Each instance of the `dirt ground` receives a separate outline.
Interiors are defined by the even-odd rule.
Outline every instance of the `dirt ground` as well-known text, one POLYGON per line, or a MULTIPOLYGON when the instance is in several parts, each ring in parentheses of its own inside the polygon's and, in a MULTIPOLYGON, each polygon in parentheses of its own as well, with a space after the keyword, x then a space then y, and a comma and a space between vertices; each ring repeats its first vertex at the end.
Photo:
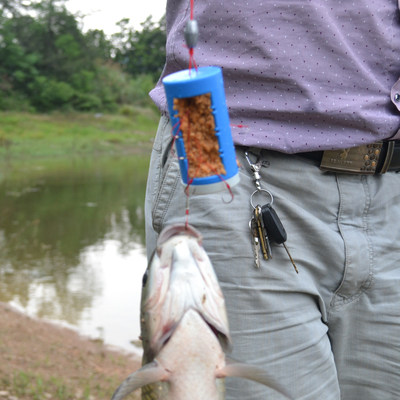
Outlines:
MULTIPOLYGON (((110 399, 113 392, 127 375, 139 368, 140 362, 139 357, 110 349, 103 344, 80 336, 74 331, 45 322, 27 317, 6 304, 0 302, 0 400, 97 400, 110 399)), ((139 399, 139 393, 134 393, 128 399, 139 399)))

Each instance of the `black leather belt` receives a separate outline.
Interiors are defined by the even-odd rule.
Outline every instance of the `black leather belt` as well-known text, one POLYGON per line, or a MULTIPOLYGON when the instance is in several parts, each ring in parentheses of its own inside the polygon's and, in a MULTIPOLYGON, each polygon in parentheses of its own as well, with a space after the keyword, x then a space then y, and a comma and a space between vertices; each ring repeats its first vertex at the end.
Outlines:
POLYGON ((296 154, 309 159, 315 160, 318 164, 321 170, 335 172, 359 174, 382 174, 391 171, 400 172, 400 140, 394 140, 390 141, 382 141, 371 144, 344 149, 301 153, 296 154))

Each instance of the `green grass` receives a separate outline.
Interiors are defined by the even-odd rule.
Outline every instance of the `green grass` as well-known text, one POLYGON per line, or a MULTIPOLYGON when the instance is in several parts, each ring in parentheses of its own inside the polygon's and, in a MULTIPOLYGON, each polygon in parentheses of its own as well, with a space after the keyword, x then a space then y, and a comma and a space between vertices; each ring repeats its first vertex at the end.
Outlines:
POLYGON ((17 398, 35 400, 73 400, 77 399, 82 400, 109 398, 120 382, 112 378, 107 378, 107 376, 100 386, 97 378, 84 377, 74 382, 70 382, 66 379, 54 376, 46 377, 40 374, 22 371, 19 371, 14 373, 11 379, 3 378, 0 381, 0 386, 3 392, 7 392, 9 396, 13 396, 17 398))
POLYGON ((158 113, 152 109, 139 109, 129 115, 119 115, 70 113, 38 114, 15 112, 0 112, 0 158, 10 157, 14 158, 33 157, 66 156, 96 154, 130 153, 145 148, 149 148, 156 131, 158 122, 158 113))

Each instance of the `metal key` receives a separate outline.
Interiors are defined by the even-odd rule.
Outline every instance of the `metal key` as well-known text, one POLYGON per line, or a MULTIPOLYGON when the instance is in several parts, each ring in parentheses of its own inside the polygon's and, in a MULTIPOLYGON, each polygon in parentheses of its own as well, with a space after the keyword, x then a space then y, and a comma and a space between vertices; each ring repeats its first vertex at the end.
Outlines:
POLYGON ((249 221, 249 227, 251 232, 252 240, 252 245, 254 260, 255 266, 260 269, 260 241, 258 236, 257 225, 255 220, 254 217, 249 221))
POLYGON ((257 234, 259 239, 261 251, 265 260, 272 258, 272 253, 267 231, 265 228, 263 219, 262 214, 262 210, 260 205, 257 205, 254 209, 253 214, 253 218, 255 221, 257 234))
POLYGON ((299 272, 297 267, 287 247, 285 243, 282 243, 284 248, 285 249, 290 260, 294 268, 296 273, 298 274, 299 272))
POLYGON ((287 235, 282 223, 276 212, 272 207, 270 203, 261 207, 262 218, 264 225, 266 231, 271 241, 278 244, 282 244, 287 253, 292 264, 297 274, 298 272, 297 267, 285 243, 287 239, 287 235))

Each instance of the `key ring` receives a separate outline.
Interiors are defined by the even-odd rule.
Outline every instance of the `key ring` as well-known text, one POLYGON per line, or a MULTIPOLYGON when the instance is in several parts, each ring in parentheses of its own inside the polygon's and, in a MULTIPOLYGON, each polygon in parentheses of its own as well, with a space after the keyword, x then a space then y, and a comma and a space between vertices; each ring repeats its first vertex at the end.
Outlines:
POLYGON ((271 192, 265 189, 257 189, 251 194, 250 199, 250 203, 254 210, 256 207, 253 203, 253 197, 256 193, 263 192, 267 194, 270 198, 270 202, 268 204, 272 205, 274 200, 273 196, 271 192))

